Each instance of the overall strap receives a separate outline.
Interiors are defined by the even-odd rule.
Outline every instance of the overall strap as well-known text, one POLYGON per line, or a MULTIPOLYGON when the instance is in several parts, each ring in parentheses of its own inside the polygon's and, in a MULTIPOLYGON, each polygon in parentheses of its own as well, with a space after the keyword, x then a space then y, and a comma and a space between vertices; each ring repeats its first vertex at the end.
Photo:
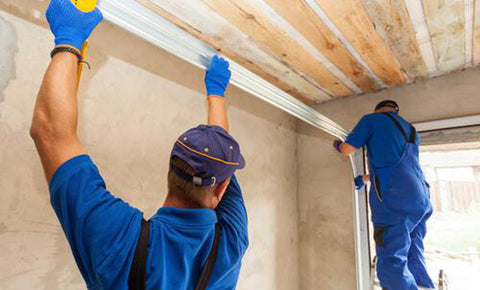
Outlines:
POLYGON ((411 129, 411 134, 408 142, 411 143, 415 143, 416 132, 416 128, 412 125, 410 123, 411 129))
POLYGON ((221 232, 221 224, 217 222, 215 225, 215 234, 213 244, 210 252, 205 264, 202 268, 199 278, 194 289, 197 290, 205 290, 208 284, 209 280, 214 268, 217 257, 218 251, 219 239, 221 232))
MULTIPOLYGON (((135 252, 129 276, 129 290, 146 290, 146 266, 148 247, 149 223, 142 218, 141 229, 139 239, 135 252)), ((215 228, 215 234, 212 248, 206 261, 206 262, 202 268, 201 272, 195 287, 195 290, 205 290, 207 286, 217 258, 218 251, 219 239, 221 232, 221 227, 220 223, 216 223, 215 228)))
POLYGON ((411 131, 410 137, 408 137, 404 129, 401 125, 399 121, 394 117, 388 113, 382 113, 384 114, 390 118, 392 120, 393 120, 396 125, 401 132, 407 142, 411 143, 415 143, 415 141, 416 129, 410 123, 411 131))
POLYGON ((131 266, 128 283, 130 290, 146 290, 146 265, 148 249, 149 229, 149 224, 146 220, 142 218, 140 234, 139 238, 134 255, 133 261, 131 266))

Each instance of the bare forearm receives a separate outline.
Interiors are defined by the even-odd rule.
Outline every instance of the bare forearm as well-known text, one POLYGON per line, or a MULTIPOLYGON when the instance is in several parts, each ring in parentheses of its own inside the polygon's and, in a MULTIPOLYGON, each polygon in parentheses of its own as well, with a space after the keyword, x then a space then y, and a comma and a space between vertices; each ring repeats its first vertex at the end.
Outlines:
POLYGON ((76 56, 70 53, 58 53, 53 58, 46 72, 37 97, 32 125, 32 129, 35 129, 37 125, 41 126, 50 131, 54 130, 56 135, 75 134, 77 125, 77 106, 76 93, 77 83, 76 85, 78 60, 76 56))
POLYGON ((229 130, 227 110, 225 104, 225 100, 224 98, 212 95, 208 97, 208 125, 215 125, 219 126, 223 128, 228 132, 229 130))
POLYGON ((48 181, 53 174, 54 170, 67 159, 79 154, 83 149, 78 141, 76 134, 77 124, 77 101, 76 97, 77 81, 77 72, 78 60, 76 56, 70 53, 58 53, 53 58, 46 72, 36 101, 31 128, 31 134, 34 140, 43 164, 48 181))

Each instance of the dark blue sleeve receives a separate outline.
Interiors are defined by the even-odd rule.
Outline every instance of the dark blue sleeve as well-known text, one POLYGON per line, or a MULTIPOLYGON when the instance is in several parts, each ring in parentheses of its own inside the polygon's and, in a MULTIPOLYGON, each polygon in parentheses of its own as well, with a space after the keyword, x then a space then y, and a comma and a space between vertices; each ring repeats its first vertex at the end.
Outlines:
POLYGON ((96 285, 119 285, 127 283, 129 270, 138 238, 142 216, 141 212, 114 196, 106 190, 105 184, 97 168, 88 155, 82 155, 73 158, 61 165, 56 171, 50 183, 50 195, 51 203, 64 231, 79 269, 89 288, 99 287, 96 285))
POLYGON ((371 115, 366 115, 360 120, 353 130, 348 136, 345 142, 349 144, 358 149, 364 146, 367 142, 371 136, 373 131, 372 128, 370 121, 371 115))
POLYGON ((235 175, 231 179, 230 183, 221 201, 215 210, 219 221, 228 234, 229 239, 236 239, 241 248, 242 254, 248 246, 248 221, 247 214, 240 186, 235 175))

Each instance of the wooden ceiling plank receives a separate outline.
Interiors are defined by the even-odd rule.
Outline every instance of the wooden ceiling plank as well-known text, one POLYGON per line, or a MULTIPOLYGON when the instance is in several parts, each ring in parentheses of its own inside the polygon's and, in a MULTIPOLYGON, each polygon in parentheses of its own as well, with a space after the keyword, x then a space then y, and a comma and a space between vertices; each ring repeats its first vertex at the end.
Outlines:
POLYGON ((375 28, 378 33, 392 50, 401 66, 402 69, 411 80, 428 77, 427 69, 418 44, 414 27, 410 18, 404 1, 388 0, 364 0, 366 10, 374 24, 375 28))
POLYGON ((222 54, 240 64, 261 77, 307 104, 331 100, 332 97, 325 93, 318 87, 314 85, 303 76, 299 74, 286 65, 264 51, 253 41, 245 34, 208 7, 208 6, 200 2, 190 3, 186 3, 182 1, 168 0, 157 1, 155 0, 136 0, 140 3, 192 35, 218 50, 222 54))
POLYGON ((288 1, 280 0, 264 0, 269 5, 287 21, 299 32, 319 51, 334 65, 339 69, 359 87, 365 92, 375 90, 379 88, 368 74, 349 52, 330 29, 324 24, 304 1, 300 0, 292 0, 288 1))
POLYGON ((474 11, 474 23, 473 54, 473 63, 475 66, 480 65, 480 0, 475 0, 474 11))
POLYGON ((422 0, 422 3, 427 25, 431 36, 435 57, 439 71, 443 73, 458 69, 463 68, 465 63, 465 23, 464 0, 422 0))
POLYGON ((314 0, 343 35, 360 55, 372 70, 385 84, 390 86, 402 84, 407 81, 392 51, 382 39, 376 31, 370 18, 363 5, 361 0, 314 0))
POLYGON ((274 23, 267 15, 257 8, 257 4, 255 0, 226 0, 222 1, 214 0, 201 0, 230 22, 248 35, 277 58, 290 66, 295 70, 304 74, 307 78, 312 80, 317 83, 328 92, 338 97, 342 97, 352 95, 353 91, 349 88, 336 76, 321 63, 318 59, 313 56, 301 45, 286 33, 287 32, 274 23))

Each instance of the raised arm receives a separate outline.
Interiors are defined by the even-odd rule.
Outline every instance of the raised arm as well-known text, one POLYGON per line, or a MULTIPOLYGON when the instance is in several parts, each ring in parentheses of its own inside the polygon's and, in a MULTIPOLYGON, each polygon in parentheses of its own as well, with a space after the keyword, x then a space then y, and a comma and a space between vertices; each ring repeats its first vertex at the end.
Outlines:
POLYGON ((227 132, 229 131, 228 118, 225 103, 225 98, 224 93, 230 79, 231 75, 228 62, 218 56, 214 56, 206 73, 205 78, 205 83, 207 91, 208 101, 208 125, 216 125, 224 128, 227 132))
POLYGON ((54 55, 44 77, 36 102, 30 132, 39 153, 48 183, 57 168, 66 161, 75 156, 82 154, 86 151, 77 138, 77 72, 80 53, 83 44, 93 30, 103 18, 101 12, 97 9, 89 13, 83 13, 77 10, 69 0, 52 0, 47 11, 47 19, 55 38, 56 49, 61 51, 54 55))
POLYGON ((336 151, 344 155, 348 155, 353 153, 357 150, 363 147, 368 141, 372 135, 372 128, 371 124, 372 120, 372 114, 363 117, 357 124, 351 133, 347 137, 346 141, 344 142, 337 140, 334 141, 333 146, 336 151))

